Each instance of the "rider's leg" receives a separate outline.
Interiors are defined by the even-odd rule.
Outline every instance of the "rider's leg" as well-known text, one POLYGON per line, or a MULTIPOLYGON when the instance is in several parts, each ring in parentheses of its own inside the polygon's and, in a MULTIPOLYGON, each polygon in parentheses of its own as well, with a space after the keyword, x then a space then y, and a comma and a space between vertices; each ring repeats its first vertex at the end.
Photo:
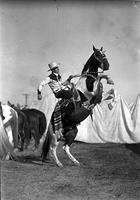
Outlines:
POLYGON ((58 139, 59 139, 63 136, 62 131, 63 131, 63 127, 61 115, 61 109, 59 103, 57 103, 54 111, 52 117, 52 119, 51 119, 53 127, 51 128, 53 128, 53 132, 54 132, 57 138, 58 139))
POLYGON ((71 99, 73 103, 74 107, 74 110, 76 110, 76 105, 75 100, 73 95, 73 91, 71 90, 62 90, 60 91, 55 94, 56 98, 69 99, 71 99))

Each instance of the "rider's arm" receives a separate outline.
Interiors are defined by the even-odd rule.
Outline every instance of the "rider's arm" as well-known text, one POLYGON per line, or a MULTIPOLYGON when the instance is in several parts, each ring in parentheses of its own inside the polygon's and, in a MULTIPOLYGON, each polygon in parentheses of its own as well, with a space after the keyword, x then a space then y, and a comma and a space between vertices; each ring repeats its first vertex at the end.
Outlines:
POLYGON ((50 77, 47 77, 45 80, 41 81, 41 82, 38 87, 37 90, 37 96, 38 100, 41 100, 42 98, 41 92, 43 87, 50 82, 50 77))
POLYGON ((45 80, 41 81, 38 87, 38 91, 41 92, 43 87, 50 82, 50 77, 47 77, 45 80))

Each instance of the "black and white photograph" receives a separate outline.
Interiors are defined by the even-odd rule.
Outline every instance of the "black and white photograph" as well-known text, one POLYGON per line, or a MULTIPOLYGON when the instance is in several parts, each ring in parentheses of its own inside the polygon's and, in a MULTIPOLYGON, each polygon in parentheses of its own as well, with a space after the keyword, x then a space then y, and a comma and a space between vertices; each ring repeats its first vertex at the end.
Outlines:
POLYGON ((0 7, 0 166, 1 200, 140 200, 140 0, 134 0, 45 0, 0 0, 0 7))

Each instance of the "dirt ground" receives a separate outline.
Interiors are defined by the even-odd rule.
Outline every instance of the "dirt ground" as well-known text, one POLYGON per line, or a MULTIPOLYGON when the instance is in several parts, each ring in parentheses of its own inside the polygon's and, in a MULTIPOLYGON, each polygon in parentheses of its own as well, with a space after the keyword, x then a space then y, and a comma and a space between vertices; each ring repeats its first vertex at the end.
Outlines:
POLYGON ((58 155, 64 166, 63 168, 57 167, 51 157, 45 164, 42 164, 37 153, 34 153, 30 150, 18 153, 19 161, 1 161, 1 199, 4 200, 140 200, 140 155, 131 150, 135 150, 131 146, 122 144, 88 144, 76 142, 72 145, 71 151, 73 154, 81 163, 80 167, 74 165, 67 157, 62 149, 62 143, 60 143, 58 150, 58 155))

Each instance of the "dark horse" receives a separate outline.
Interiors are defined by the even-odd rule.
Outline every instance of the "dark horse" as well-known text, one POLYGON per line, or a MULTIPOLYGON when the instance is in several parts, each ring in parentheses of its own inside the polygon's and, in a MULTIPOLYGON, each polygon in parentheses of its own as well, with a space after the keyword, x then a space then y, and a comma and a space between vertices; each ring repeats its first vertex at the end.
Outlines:
MULTIPOLYGON (((38 146, 41 138, 44 133, 45 132, 47 123, 45 115, 42 111, 35 109, 27 108, 29 109, 23 109, 21 110, 27 118, 28 125, 28 129, 26 129, 27 132, 25 133, 26 137, 26 139, 28 139, 32 137, 34 138, 35 142, 35 148, 36 150, 38 146)), ((27 145, 28 147, 29 141, 29 140, 26 141, 28 141, 27 145)))
POLYGON ((23 151, 24 149, 24 145, 25 143, 25 148, 26 150, 30 142, 32 136, 34 138, 35 142, 35 149, 38 147, 40 139, 44 133, 46 129, 46 118, 44 113, 36 109, 32 109, 28 108, 21 109, 8 101, 8 105, 12 107, 17 113, 18 115, 18 129, 19 137, 21 141, 21 145, 20 150, 23 151))
MULTIPOLYGON (((80 75, 88 77, 88 73, 87 76, 85 75, 85 71, 89 68, 90 73, 95 71, 95 76, 90 76, 93 80, 93 81, 97 80, 97 88, 95 94, 90 100, 88 105, 85 105, 81 98, 81 102, 76 102, 74 107, 72 102, 70 102, 67 106, 67 107, 62 106, 61 108, 62 116, 62 121, 64 130, 63 134, 64 140, 64 144, 63 149, 74 164, 79 165, 79 163, 73 156, 70 152, 70 146, 74 141, 78 132, 77 125, 89 116, 92 112, 92 110, 96 104, 101 102, 102 98, 102 89, 100 86, 102 77, 103 78, 105 78, 108 82, 108 77, 104 75, 98 77, 98 69, 100 66, 103 70, 107 70, 109 68, 109 64, 106 57, 105 56, 102 51, 102 49, 100 50, 95 49, 95 47, 93 47, 94 52, 88 61, 85 67, 82 72, 84 74, 80 75)), ((51 150, 51 154, 55 161, 58 166, 61 167, 63 166, 61 162, 59 160, 56 153, 57 147, 59 143, 59 141, 56 135, 55 133, 54 135, 53 125, 50 123, 46 137, 42 149, 42 160, 45 161, 45 159, 49 151, 50 150, 51 150)))

